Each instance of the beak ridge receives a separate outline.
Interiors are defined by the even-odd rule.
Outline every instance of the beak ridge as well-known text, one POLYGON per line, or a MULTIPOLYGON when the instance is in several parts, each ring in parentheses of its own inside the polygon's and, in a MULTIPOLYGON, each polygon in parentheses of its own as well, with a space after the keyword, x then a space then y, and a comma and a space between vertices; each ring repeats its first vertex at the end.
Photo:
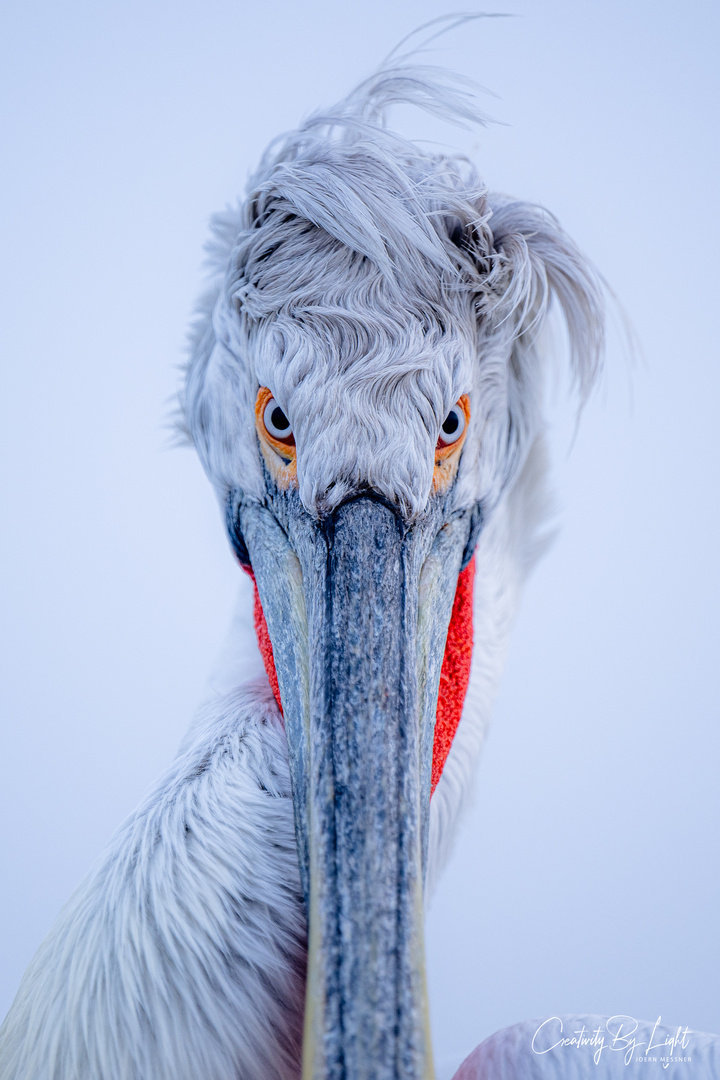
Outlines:
POLYGON ((288 738, 299 857, 309 919, 309 942, 303 1072, 305 1080, 429 1080, 433 1075, 424 972, 423 882, 428 830, 433 737, 440 669, 458 574, 472 532, 469 514, 460 515, 443 524, 441 504, 435 503, 420 523, 408 527, 394 507, 367 495, 342 505, 320 526, 299 508, 288 508, 287 496, 281 508, 243 507, 241 523, 271 637, 288 738))

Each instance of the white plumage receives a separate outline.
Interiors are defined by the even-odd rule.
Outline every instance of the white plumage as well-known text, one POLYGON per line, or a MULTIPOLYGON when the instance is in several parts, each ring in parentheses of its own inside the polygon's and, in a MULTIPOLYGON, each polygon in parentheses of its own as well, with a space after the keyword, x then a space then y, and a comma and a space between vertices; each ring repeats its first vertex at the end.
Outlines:
POLYGON ((300 892, 284 736, 274 700, 264 679, 218 700, 200 714, 172 766, 134 815, 125 823, 67 905, 28 970, 2 1033, 2 1077, 65 1078, 75 1077, 260 1078, 295 1075, 301 1032, 306 928, 300 892))
MULTIPOLYGON (((426 71, 399 69, 379 73, 338 106, 269 149, 239 210, 216 217, 212 288, 200 314, 183 399, 184 420, 224 509, 266 504, 268 479, 252 416, 258 386, 270 387, 292 425, 297 447, 297 489, 305 514, 318 522, 354 494, 371 488, 411 524, 423 517, 433 483, 434 450, 443 418, 462 394, 470 395, 474 412, 448 503, 455 516, 481 504, 486 522, 477 548, 474 596, 475 648, 463 716, 430 808, 427 889, 446 859, 459 813, 469 788, 489 719, 521 582, 539 549, 546 475, 542 412, 545 360, 537 341, 552 295, 558 299, 569 330, 577 382, 582 395, 592 383, 602 342, 602 302, 599 281, 551 216, 535 207, 490 195, 468 163, 426 154, 388 132, 380 121, 386 105, 406 99, 456 119, 476 117, 465 95, 426 71)), ((121 830, 69 902, 29 968, 0 1035, 1 1080, 228 1080, 283 1080, 299 1076, 304 1007, 306 924, 295 837, 288 743, 245 611, 236 622, 210 698, 165 777, 121 830), (239 685, 238 667, 258 673, 239 685)), ((532 1077, 537 1061, 517 1062, 526 1033, 517 1028, 478 1051, 481 1071, 460 1076, 532 1077), (512 1067, 504 1048, 517 1043, 512 1067)))
MULTIPOLYGON (((297 1077, 302 1028, 306 925, 299 882, 286 744, 279 712, 263 674, 222 695, 217 688, 233 682, 237 667, 261 663, 247 613, 247 591, 242 589, 242 605, 223 651, 225 662, 213 676, 211 697, 186 737, 175 762, 133 816, 122 827, 65 908, 28 969, 0 1037, 0 1077, 4 1080, 68 1080, 78 1078, 177 1080, 223 1080, 235 1076, 248 1080, 297 1077)), ((478 550, 475 588, 476 648, 463 718, 430 807, 429 889, 449 854, 457 818, 471 785, 501 671, 515 605, 536 525, 534 455, 523 477, 498 511, 478 550)), ((534 452, 544 466, 542 444, 534 452)))

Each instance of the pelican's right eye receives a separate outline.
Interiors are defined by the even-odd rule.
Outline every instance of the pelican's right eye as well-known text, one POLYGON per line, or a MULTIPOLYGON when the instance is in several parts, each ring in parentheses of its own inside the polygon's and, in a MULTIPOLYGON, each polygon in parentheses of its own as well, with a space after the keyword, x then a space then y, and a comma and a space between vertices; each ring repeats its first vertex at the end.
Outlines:
POLYGON ((274 397, 272 391, 267 387, 259 387, 255 405, 255 423, 261 451, 271 475, 280 489, 284 490, 297 483, 297 468, 295 438, 290 422, 285 412, 274 397))
POLYGON ((290 444, 294 444, 294 437, 288 418, 272 396, 270 397, 265 406, 263 413, 263 421, 268 434, 278 441, 290 444))

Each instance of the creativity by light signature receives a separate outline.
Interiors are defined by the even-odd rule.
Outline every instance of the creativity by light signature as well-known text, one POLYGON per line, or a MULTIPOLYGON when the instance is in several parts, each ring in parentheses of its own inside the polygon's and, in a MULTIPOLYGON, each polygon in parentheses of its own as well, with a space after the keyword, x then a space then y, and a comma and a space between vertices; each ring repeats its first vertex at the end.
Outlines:
POLYGON ((616 1015, 590 1031, 585 1024, 571 1033, 565 1034, 562 1018, 556 1016, 550 1017, 537 1028, 532 1041, 533 1052, 540 1055, 566 1048, 580 1050, 587 1048, 593 1050, 593 1061, 597 1065, 606 1051, 622 1054, 625 1065, 655 1053, 663 1066, 667 1068, 672 1060, 691 1060, 676 1056, 687 1050, 690 1044, 690 1036, 688 1027, 679 1027, 673 1036, 660 1031, 661 1016, 654 1024, 647 1043, 636 1038, 640 1023, 631 1016, 616 1015))

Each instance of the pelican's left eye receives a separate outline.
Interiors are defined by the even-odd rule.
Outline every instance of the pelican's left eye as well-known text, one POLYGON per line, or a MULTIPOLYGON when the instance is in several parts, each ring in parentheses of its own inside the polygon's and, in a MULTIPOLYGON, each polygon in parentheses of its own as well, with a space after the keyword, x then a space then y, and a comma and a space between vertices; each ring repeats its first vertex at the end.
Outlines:
POLYGON ((465 411, 459 401, 450 411, 443 422, 438 440, 438 448, 448 446, 458 441, 462 434, 465 428, 466 420, 465 411))
POLYGON ((293 432, 289 420, 274 398, 270 397, 265 406, 263 413, 263 422, 268 433, 277 440, 289 443, 294 442, 293 432))

